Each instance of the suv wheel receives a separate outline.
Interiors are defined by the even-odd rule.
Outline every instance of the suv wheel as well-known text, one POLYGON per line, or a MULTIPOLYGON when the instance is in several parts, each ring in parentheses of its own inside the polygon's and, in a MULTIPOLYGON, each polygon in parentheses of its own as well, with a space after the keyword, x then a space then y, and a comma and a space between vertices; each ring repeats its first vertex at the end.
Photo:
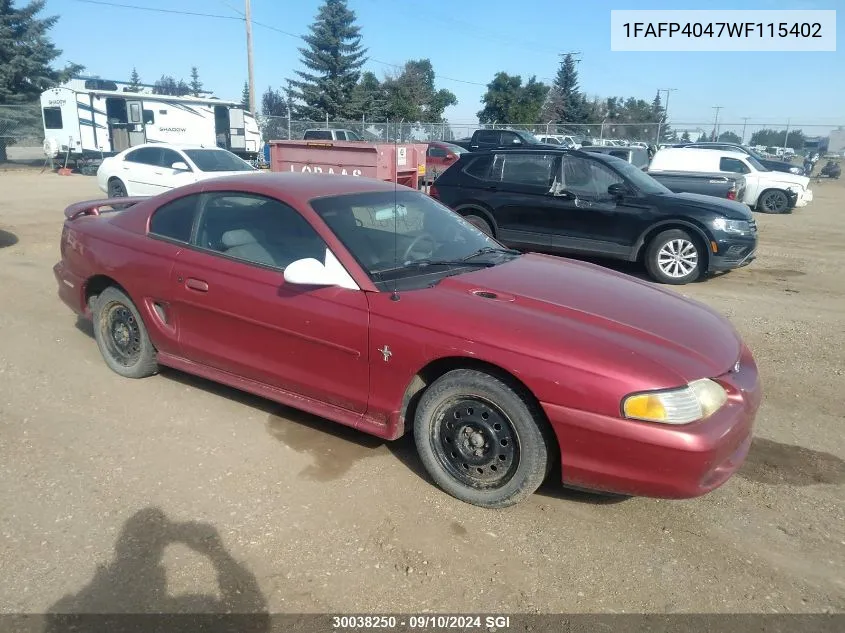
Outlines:
POLYGON ((659 283, 678 285, 689 283, 698 279, 701 274, 703 254, 699 242, 685 231, 680 229, 670 229, 659 234, 650 242, 645 255, 645 265, 651 277, 659 283))

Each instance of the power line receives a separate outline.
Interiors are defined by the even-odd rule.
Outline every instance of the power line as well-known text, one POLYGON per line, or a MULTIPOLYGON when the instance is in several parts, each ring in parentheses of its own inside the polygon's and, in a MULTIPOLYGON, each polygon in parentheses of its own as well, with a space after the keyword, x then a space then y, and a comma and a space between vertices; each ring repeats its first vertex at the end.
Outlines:
POLYGON ((193 16, 232 20, 236 20, 240 21, 244 19, 239 17, 179 10, 147 7, 142 6, 118 3, 101 0, 75 0, 76 2, 113 7, 147 11, 152 12, 175 14, 193 16))

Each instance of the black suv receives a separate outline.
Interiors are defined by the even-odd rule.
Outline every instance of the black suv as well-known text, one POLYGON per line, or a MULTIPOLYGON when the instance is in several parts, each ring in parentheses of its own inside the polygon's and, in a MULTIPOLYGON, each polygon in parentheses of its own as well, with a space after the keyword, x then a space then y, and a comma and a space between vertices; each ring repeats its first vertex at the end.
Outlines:
POLYGON ((652 278, 666 284, 684 284, 695 280, 705 273, 728 270, 748 264, 754 259, 757 245, 757 227, 749 208, 742 203, 699 194, 675 193, 626 161, 604 154, 579 151, 524 148, 515 150, 494 150, 466 153, 435 181, 430 194, 503 243, 518 248, 643 262, 652 278))

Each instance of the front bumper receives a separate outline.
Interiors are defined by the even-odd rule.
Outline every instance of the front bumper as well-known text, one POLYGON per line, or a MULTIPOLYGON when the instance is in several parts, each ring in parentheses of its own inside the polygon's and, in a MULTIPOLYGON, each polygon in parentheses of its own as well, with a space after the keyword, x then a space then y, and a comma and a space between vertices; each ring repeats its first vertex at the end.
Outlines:
POLYGON ((794 207, 799 208, 807 206, 807 204, 813 200, 813 191, 809 189, 805 189, 797 192, 794 207))
POLYGON ((758 242, 755 223, 752 235, 724 237, 715 239, 716 249, 714 253, 711 245, 708 264, 708 272, 718 272, 736 269, 748 265, 756 258, 756 254, 758 242))
POLYGON ((703 495, 724 484, 743 464, 751 445, 753 424, 761 399, 761 389, 756 365, 748 348, 743 348, 739 370, 716 378, 728 391, 728 402, 716 413, 705 420, 686 425, 675 426, 640 422, 595 414, 541 402, 561 446, 562 483, 578 488, 620 494, 663 498, 691 498, 703 495))

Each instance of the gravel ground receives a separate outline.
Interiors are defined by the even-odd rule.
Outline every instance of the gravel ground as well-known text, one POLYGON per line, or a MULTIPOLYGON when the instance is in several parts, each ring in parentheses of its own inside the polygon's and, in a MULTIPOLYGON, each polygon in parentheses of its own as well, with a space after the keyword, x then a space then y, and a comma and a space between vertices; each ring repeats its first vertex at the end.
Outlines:
POLYGON ((564 490, 551 481, 524 504, 502 511, 487 511, 458 502, 437 490, 425 477, 409 439, 387 444, 322 420, 173 371, 142 381, 123 380, 104 366, 90 332, 58 300, 51 267, 57 259, 63 207, 72 202, 101 196, 92 178, 23 170, 0 173, 0 513, 0 612, 42 612, 53 609, 100 611, 263 610, 278 612, 775 612, 845 612, 845 436, 843 429, 845 286, 841 273, 845 187, 841 181, 814 184, 815 202, 789 216, 760 216, 761 256, 749 267, 681 289, 726 314, 746 338, 760 365, 765 391, 752 450, 745 468, 722 488, 697 500, 608 499, 564 490))

